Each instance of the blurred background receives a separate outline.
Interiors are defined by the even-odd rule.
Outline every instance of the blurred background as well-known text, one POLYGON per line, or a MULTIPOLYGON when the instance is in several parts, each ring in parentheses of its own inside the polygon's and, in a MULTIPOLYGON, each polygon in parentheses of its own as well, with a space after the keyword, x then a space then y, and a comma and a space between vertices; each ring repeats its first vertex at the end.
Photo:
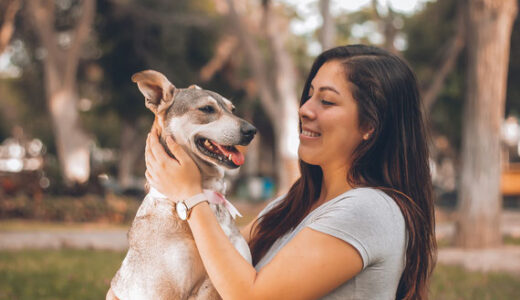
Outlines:
POLYGON ((357 1, 287 0, 0 0, 0 299, 102 299, 125 254, 127 230, 144 196, 144 147, 154 116, 144 105, 144 99, 130 78, 135 72, 150 68, 164 73, 175 86, 182 88, 194 84, 217 92, 234 102, 237 114, 258 127, 257 136, 247 150, 245 166, 227 174, 228 197, 244 215, 238 225, 246 225, 271 198, 285 192, 298 175, 296 152, 298 147, 297 110, 302 86, 314 58, 323 50, 338 45, 361 43, 380 46, 406 59, 417 74, 431 138, 431 167, 435 188, 439 261, 431 283, 431 299, 520 299, 520 51, 520 26, 517 0, 363 0, 357 1))

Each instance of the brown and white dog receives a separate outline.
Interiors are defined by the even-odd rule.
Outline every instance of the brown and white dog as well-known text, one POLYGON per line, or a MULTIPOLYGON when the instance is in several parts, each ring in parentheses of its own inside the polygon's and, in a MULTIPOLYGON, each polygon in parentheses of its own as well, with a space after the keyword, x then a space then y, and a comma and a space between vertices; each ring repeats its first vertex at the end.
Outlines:
MULTIPOLYGON (((129 250, 120 268, 112 280, 107 299, 192 299, 221 299, 210 282, 201 260, 188 224, 180 219, 175 212, 175 203, 151 187, 149 192, 139 208, 128 234, 129 250)), ((146 98, 146 105, 155 115, 154 126, 159 133, 161 142, 166 149, 165 138, 170 135, 194 160, 201 172, 202 178, 202 188, 225 194, 225 184, 223 180, 224 170, 236 168, 244 162, 244 156, 234 146, 249 144, 256 132, 255 127, 233 114, 233 103, 216 93, 193 86, 186 89, 177 89, 163 74, 150 70, 133 74, 132 79, 146 98)), ((247 243, 238 230, 228 209, 223 204, 210 204, 222 228, 235 247, 245 259, 251 262, 251 255, 247 243)))

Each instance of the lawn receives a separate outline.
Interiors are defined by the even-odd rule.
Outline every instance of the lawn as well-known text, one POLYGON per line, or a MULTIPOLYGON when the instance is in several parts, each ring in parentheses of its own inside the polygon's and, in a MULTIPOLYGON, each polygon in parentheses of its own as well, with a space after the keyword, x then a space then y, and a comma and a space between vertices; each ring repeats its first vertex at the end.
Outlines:
POLYGON ((38 250, 8 251, 0 251, 0 299, 8 299, 13 300, 20 299, 57 299, 103 299, 111 279, 124 257, 124 253, 120 252, 81 250, 38 250))
MULTIPOLYGON (((104 299, 111 278, 119 266, 124 256, 122 252, 83 250, 70 250, 44 250, 0 251, 0 299, 104 299)), ((499 300, 520 299, 520 278, 502 273, 488 273, 468 272, 458 267, 439 265, 435 271, 431 286, 431 299, 446 300, 456 299, 461 300, 467 299, 478 300, 499 300)))

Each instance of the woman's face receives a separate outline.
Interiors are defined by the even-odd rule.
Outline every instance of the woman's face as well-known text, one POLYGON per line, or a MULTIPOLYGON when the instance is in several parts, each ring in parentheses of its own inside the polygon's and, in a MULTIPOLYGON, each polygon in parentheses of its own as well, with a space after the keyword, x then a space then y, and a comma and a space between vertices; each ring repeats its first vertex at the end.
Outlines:
POLYGON ((326 62, 321 66, 311 83, 308 100, 300 107, 299 112, 302 128, 300 135, 299 157, 308 164, 324 166, 332 164, 338 166, 349 165, 352 153, 362 140, 362 133, 359 127, 357 104, 352 95, 342 64, 336 60, 326 62))

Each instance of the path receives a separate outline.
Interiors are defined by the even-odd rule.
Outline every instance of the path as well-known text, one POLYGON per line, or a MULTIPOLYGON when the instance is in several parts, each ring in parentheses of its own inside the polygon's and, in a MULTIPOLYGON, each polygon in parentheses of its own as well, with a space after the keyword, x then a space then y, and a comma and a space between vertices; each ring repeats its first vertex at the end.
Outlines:
MULTIPOLYGON (((54 249, 67 248, 90 249, 105 249, 117 251, 125 251, 128 246, 126 235, 128 229, 110 229, 88 228, 86 229, 77 229, 53 231, 21 231, 17 230, 9 231, 0 231, 0 250, 37 249, 54 249)), ((439 249, 438 262, 444 264, 461 265, 469 270, 480 271, 503 271, 520 275, 520 245, 507 245, 496 249, 474 250, 468 250, 446 247, 439 249)), ((520 239, 520 212, 505 212, 503 216, 503 233, 520 239)), ((450 238, 454 232, 454 226, 452 222, 444 220, 437 225, 437 238, 450 238)))

